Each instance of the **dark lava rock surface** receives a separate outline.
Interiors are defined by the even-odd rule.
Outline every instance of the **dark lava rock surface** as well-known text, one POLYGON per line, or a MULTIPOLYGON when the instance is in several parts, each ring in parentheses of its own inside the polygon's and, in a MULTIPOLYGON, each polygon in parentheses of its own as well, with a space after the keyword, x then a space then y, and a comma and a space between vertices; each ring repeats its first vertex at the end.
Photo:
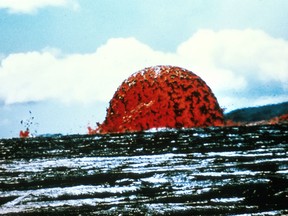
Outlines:
POLYGON ((236 127, 214 127, 206 128, 151 131, 135 133, 130 133, 98 135, 78 135, 51 137, 43 137, 24 139, 0 139, 0 214, 6 215, 136 215, 288 215, 288 125, 282 125, 266 126, 236 127))

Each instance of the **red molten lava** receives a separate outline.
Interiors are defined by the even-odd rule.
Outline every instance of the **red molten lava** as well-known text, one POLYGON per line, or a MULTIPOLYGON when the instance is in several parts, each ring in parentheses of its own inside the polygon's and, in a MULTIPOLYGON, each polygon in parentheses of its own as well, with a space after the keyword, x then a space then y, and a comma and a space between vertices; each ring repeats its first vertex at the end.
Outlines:
POLYGON ((98 133, 109 133, 132 132, 145 130, 153 128, 160 128, 164 127, 171 128, 185 128, 211 126, 220 126, 224 124, 222 109, 219 106, 217 100, 210 89, 202 79, 190 71, 179 67, 167 66, 156 66, 144 69, 132 75, 122 83, 115 93, 110 103, 105 120, 96 130, 89 130, 89 134, 98 133))
POLYGON ((24 131, 21 130, 19 134, 19 137, 22 138, 28 138, 30 133, 28 129, 24 131))

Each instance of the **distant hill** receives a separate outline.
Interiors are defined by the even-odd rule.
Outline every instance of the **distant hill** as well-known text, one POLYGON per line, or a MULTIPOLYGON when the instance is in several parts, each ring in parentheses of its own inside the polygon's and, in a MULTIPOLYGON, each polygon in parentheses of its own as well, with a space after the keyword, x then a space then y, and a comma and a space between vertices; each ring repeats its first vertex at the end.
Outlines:
POLYGON ((278 117, 285 114, 288 114, 288 102, 283 102, 283 103, 268 105, 256 107, 244 108, 238 109, 225 114, 225 119, 227 120, 225 121, 230 120, 234 122, 249 122, 266 121, 276 117, 278 117))

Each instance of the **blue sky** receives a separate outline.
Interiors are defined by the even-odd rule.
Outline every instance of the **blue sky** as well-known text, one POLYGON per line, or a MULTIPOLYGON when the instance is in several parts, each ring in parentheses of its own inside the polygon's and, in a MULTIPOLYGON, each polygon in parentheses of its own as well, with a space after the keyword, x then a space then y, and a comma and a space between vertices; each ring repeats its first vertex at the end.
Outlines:
POLYGON ((0 0, 0 137, 15 137, 23 127, 19 122, 34 117, 31 129, 35 134, 52 133, 86 133, 87 124, 94 126, 96 121, 103 121, 108 103, 118 86, 131 74, 148 66, 163 64, 176 65, 189 69, 201 77, 213 90, 221 106, 229 111, 236 108, 288 101, 288 1, 282 0, 135 0, 0 0))

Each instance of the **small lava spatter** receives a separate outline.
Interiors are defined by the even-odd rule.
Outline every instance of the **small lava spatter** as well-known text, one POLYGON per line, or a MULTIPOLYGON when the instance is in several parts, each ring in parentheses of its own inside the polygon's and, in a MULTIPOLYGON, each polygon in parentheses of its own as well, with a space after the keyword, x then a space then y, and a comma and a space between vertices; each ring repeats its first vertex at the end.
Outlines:
POLYGON ((201 78, 190 71, 179 67, 171 66, 155 66, 146 68, 135 73, 122 83, 115 93, 110 102, 106 117, 103 123, 99 125, 97 129, 88 131, 91 133, 110 133, 133 132, 147 130, 153 128, 184 128, 214 126, 222 126, 224 123, 223 112, 218 103, 216 98, 209 87, 201 78))

